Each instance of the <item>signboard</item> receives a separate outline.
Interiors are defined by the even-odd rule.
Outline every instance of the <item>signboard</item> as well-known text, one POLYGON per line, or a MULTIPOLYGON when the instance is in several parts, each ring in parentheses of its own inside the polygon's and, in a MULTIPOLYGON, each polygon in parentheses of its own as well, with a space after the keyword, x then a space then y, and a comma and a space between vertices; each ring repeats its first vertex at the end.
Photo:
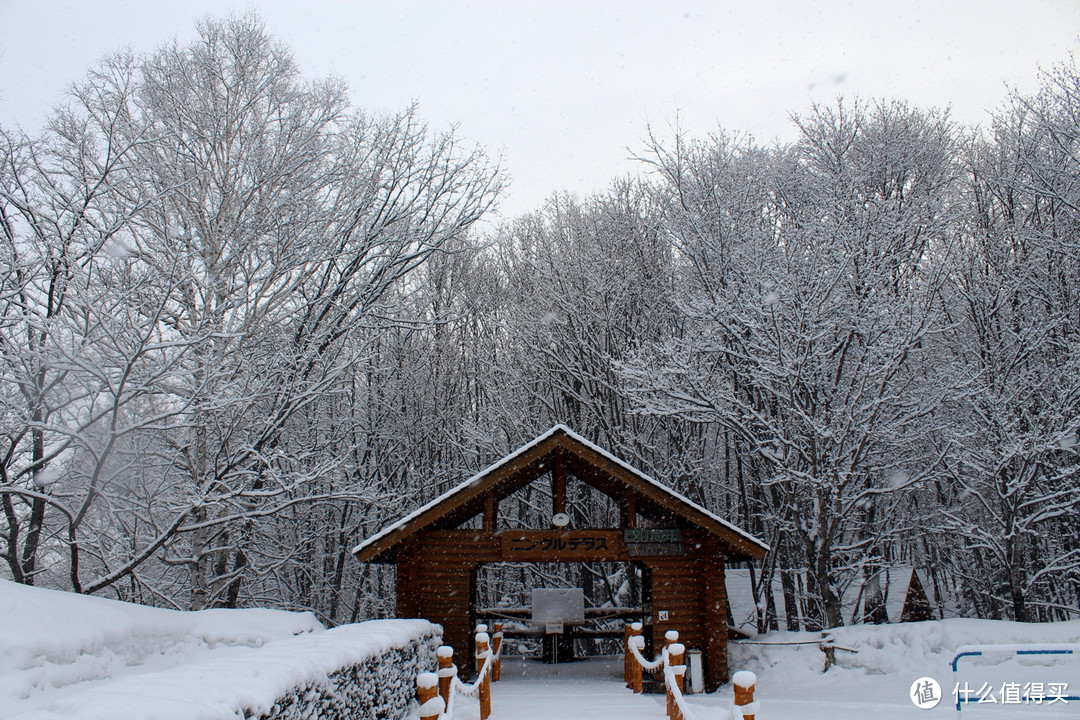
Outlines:
POLYGON ((593 561, 626 559, 621 534, 617 531, 595 530, 539 531, 522 530, 501 532, 502 559, 506 561, 593 561))
POLYGON ((632 557, 665 556, 683 556, 686 552, 680 528, 630 528, 623 531, 624 539, 628 553, 632 557))
POLYGON ((560 635, 564 633, 564 624, 560 622, 558 623, 545 623, 545 634, 551 635, 556 634, 560 635))
POLYGON ((584 622, 584 597, 582 588, 535 588, 532 592, 532 619, 534 623, 549 625, 580 622, 584 622))

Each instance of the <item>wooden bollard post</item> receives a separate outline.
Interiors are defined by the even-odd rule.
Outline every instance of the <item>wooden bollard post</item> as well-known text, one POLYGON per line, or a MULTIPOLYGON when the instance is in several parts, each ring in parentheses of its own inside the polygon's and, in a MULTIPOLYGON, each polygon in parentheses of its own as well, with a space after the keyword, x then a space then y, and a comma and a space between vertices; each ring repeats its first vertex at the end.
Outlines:
POLYGON ((754 700, 754 696, 756 681, 756 675, 749 671, 738 671, 731 677, 734 688, 734 705, 741 707, 743 720, 754 720, 758 707, 758 702, 754 700))
POLYGON ((626 639, 624 647, 625 660, 624 663, 624 671, 626 684, 628 688, 634 688, 634 669, 636 665, 638 674, 640 676, 640 667, 634 658, 630 648, 631 638, 642 634, 642 623, 638 622, 634 622, 626 625, 625 634, 626 639))
MULTIPOLYGON (((633 692, 639 694, 643 692, 643 668, 636 658, 632 658, 632 668, 631 679, 633 692)), ((640 634, 631 636, 629 641, 632 647, 636 648, 640 652, 644 650, 645 642, 644 637, 640 634)))
MULTIPOLYGON (((685 687, 684 682, 685 674, 687 669, 686 665, 673 666, 673 671, 675 675, 677 683, 681 694, 685 687)), ((676 704, 673 709, 673 720, 684 720, 684 717, 680 708, 676 704)))
MULTIPOLYGON (((480 720, 487 720, 491 712, 491 701, 490 692, 491 674, 489 670, 479 681, 480 720)), ((477 672, 482 672, 484 664, 491 653, 490 646, 490 638, 486 632, 478 632, 475 637, 476 645, 476 652, 477 672)))
POLYGON ((496 682, 500 680, 501 670, 501 658, 500 651, 503 639, 503 624, 497 621, 494 625, 494 633, 492 637, 492 651, 495 655, 492 668, 492 682, 496 682))
POLYGON ((475 659, 475 669, 478 674, 481 671, 486 658, 485 653, 489 650, 490 638, 486 631, 486 625, 478 625, 475 637, 476 648, 475 659))
MULTIPOLYGON (((664 650, 670 653, 670 646, 673 644, 678 642, 679 634, 677 630, 667 630, 664 635, 665 641, 664 650)), ((657 673, 663 673, 662 667, 654 671, 657 673)))
POLYGON ((453 662, 453 648, 449 646, 444 645, 437 648, 438 669, 437 673, 439 694, 442 698, 445 705, 449 706, 450 698, 450 694, 453 690, 453 679, 457 673, 457 669, 453 662))
POLYGON ((437 720, 438 716, 445 711, 445 703, 438 693, 438 677, 436 673, 427 672, 417 675, 417 689, 419 705, 419 717, 423 720, 437 720))
MULTIPOLYGON (((675 676, 675 682, 681 694, 683 688, 683 676, 685 672, 684 658, 685 654, 685 647, 682 643, 673 642, 668 645, 668 661, 675 676)), ((667 698, 667 713, 671 720, 682 720, 682 715, 675 700, 673 689, 668 687, 666 692, 667 698)))

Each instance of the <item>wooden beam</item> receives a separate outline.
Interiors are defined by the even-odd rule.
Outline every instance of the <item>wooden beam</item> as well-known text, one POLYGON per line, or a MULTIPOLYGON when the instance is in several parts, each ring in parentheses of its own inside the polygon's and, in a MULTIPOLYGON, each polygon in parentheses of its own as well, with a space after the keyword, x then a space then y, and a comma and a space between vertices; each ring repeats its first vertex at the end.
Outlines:
POLYGON ((498 507, 499 503, 493 492, 488 492, 484 498, 483 530, 487 532, 494 532, 497 528, 498 507))
POLYGON ((564 449, 560 447, 555 450, 554 466, 552 470, 552 515, 566 512, 566 500, 567 466, 564 449))
POLYGON ((620 505, 621 515, 621 526, 625 528, 632 528, 636 527, 637 508, 637 495, 632 491, 628 491, 620 505))
POLYGON ((414 542, 408 541, 399 551, 396 566, 396 616, 401 617, 418 617, 419 591, 418 583, 421 570, 420 564, 422 560, 418 545, 414 542))

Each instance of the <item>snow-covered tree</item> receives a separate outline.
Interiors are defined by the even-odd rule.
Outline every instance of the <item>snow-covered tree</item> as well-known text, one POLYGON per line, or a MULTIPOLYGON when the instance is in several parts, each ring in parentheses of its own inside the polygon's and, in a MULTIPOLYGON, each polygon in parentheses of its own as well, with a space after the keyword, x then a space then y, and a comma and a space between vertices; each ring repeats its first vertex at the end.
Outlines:
POLYGON ((58 555, 68 561, 72 580, 78 588, 78 549, 84 530, 91 508, 110 492, 113 455, 147 418, 135 419, 133 407, 145 402, 182 348, 163 344, 153 319, 144 315, 159 310, 145 284, 125 272, 127 249, 122 236, 143 198, 113 194, 111 188, 133 173, 133 151, 147 139, 127 112, 133 79, 123 57, 107 59, 87 83, 74 86, 70 104, 59 109, 39 137, 4 131, 0 175, 0 217, 3 243, 0 252, 0 358, 3 448, 0 466, 0 502, 4 510, 3 555, 13 579, 30 584, 43 572, 54 582, 58 555))
POLYGON ((915 366, 939 320, 937 292, 942 277, 929 250, 950 240, 949 205, 954 177, 953 128, 945 118, 897 104, 840 104, 797 118, 803 137, 792 150, 770 154, 717 137, 710 143, 653 148, 670 197, 668 214, 683 264, 681 306, 687 326, 682 335, 628 369, 645 412, 681 415, 715 423, 728 430, 757 471, 757 487, 742 492, 759 507, 775 553, 784 553, 787 567, 805 567, 809 607, 801 611, 812 625, 841 625, 841 597, 847 584, 864 581, 863 568, 874 565, 884 542, 903 527, 894 512, 905 491, 921 483, 937 460, 922 453, 928 418, 935 406, 933 395, 918 393, 915 366))
MULTIPOLYGON (((70 468, 87 468, 92 480, 65 479, 64 488, 83 482, 86 504, 56 510, 98 527, 95 547, 67 537, 73 586, 89 591, 129 577, 138 596, 148 593, 196 608, 237 602, 242 580, 258 578, 261 587, 301 555, 283 543, 277 520, 294 507, 369 496, 370 484, 349 482, 343 473, 349 449, 341 428, 348 420, 307 413, 338 394, 369 356, 379 329, 394 318, 403 280, 465 232, 493 202, 502 181, 480 151, 459 148, 452 134, 431 134, 412 108, 382 117, 351 110, 340 82, 305 82, 286 49, 251 15, 200 24, 196 42, 170 45, 146 57, 116 56, 91 72, 77 91, 82 114, 61 116, 57 123, 92 125, 97 136, 69 141, 43 161, 41 143, 8 141, 4 173, 9 285, 5 352, 32 383, 23 383, 22 414, 29 433, 40 432, 61 393, 77 393, 72 412, 96 412, 93 429, 65 422, 67 446, 87 448, 93 435, 111 443, 113 461, 88 451, 71 456, 70 468), (75 363, 87 376, 140 402, 108 407, 70 374, 75 363), (301 416, 337 440, 308 446, 293 433, 301 416), (129 372, 149 348, 156 354, 157 376, 129 372), (69 325, 54 331, 61 303, 72 306, 69 325), (14 354, 16 335, 30 331, 30 351, 14 354), (80 350, 47 355, 45 341, 80 350), (184 568, 190 582, 185 593, 171 567, 184 568), (71 277, 86 284, 74 308, 71 277), (90 201, 102 203, 117 219, 109 224, 90 201), (104 493, 106 470, 123 492, 104 493), (24 312, 28 286, 38 307, 24 312), (141 422, 136 433, 115 430, 141 422), (31 181, 43 199, 29 198, 31 181)), ((19 464, 5 481, 9 558, 32 556, 48 497, 33 487, 55 449, 22 438, 11 410, 11 457, 19 464)), ((34 567, 21 560, 10 566, 18 579, 30 578, 34 567)))
POLYGON ((954 570, 962 579, 967 606, 978 615, 1029 620, 1061 618, 1080 613, 1080 525, 1080 456, 1076 453, 1080 424, 1080 111, 1080 80, 1071 62, 1043 75, 1043 92, 1032 98, 1016 96, 995 121, 991 137, 974 139, 970 163, 971 226, 957 249, 951 307, 958 328, 950 345, 954 354, 940 369, 951 376, 957 395, 951 409, 948 496, 943 510, 950 536, 964 549, 951 559, 954 570))

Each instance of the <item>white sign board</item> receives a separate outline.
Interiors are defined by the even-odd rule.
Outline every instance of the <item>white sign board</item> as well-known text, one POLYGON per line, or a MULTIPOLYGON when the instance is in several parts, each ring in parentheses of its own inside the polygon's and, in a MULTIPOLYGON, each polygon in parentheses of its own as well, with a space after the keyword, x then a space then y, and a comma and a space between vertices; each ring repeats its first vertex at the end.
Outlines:
POLYGON ((537 623, 572 623, 584 621, 584 603, 583 590, 579 588, 537 588, 532 591, 532 620, 537 623))

